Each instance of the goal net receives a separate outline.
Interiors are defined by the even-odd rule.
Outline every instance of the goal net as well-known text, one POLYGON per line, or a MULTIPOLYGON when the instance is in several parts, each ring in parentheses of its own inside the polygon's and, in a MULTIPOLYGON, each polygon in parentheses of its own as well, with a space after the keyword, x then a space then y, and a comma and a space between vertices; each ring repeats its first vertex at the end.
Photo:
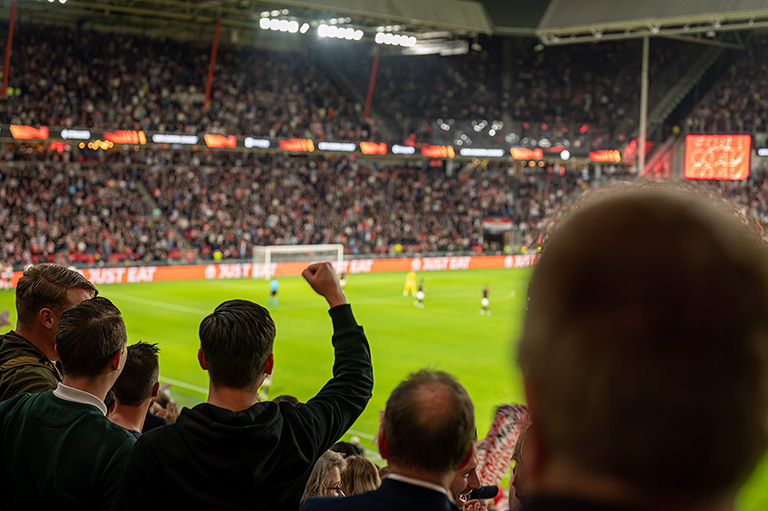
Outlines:
POLYGON ((263 265, 264 270, 254 277, 263 276, 268 280, 273 276, 277 265, 283 262, 316 262, 325 261, 333 263, 337 273, 343 268, 344 245, 340 244, 324 244, 322 245, 290 245, 256 246, 253 250, 253 263, 263 265))

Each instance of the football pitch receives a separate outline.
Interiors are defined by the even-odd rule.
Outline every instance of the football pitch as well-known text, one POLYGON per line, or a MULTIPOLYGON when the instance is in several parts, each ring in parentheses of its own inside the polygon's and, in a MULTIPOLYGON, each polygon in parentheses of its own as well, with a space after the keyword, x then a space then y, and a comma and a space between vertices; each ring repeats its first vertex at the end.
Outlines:
MULTIPOLYGON (((405 273, 348 274, 345 293, 359 324, 364 327, 372 352, 375 383, 372 399, 345 439, 358 435, 370 455, 375 458, 372 438, 378 427, 379 415, 392 389, 410 372, 426 367, 450 372, 466 387, 474 403, 479 437, 485 436, 497 405, 524 402, 522 378, 514 360, 515 347, 521 331, 530 269, 502 269, 431 272, 418 273, 418 278, 424 278, 426 295, 424 308, 415 307, 413 297, 402 297, 405 273), (491 316, 479 314, 481 289, 486 283, 490 285, 491 316)), ((266 306, 269 290, 265 279, 225 280, 99 285, 100 294, 112 300, 124 314, 130 344, 141 340, 158 344, 160 349, 161 382, 172 384, 172 395, 180 405, 191 406, 204 400, 207 393, 207 375, 197 363, 198 329, 201 320, 223 301, 238 298, 250 300, 266 306)), ((309 400, 331 376, 333 350, 330 342, 332 330, 325 300, 314 292, 301 277, 280 278, 279 306, 269 308, 278 330, 274 345, 275 365, 269 396, 294 395, 301 401, 309 400)), ((768 461, 766 457, 740 496, 740 510, 753 511, 768 509, 768 461)), ((11 322, 15 325, 15 309, 13 292, 0 292, 0 308, 11 310, 11 322)))

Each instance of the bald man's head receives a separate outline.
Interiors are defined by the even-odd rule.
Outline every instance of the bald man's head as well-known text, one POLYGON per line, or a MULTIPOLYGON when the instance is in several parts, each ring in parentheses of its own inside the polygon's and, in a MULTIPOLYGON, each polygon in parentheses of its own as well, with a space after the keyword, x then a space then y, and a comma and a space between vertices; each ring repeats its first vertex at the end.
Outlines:
POLYGON ((452 377, 446 373, 427 370, 422 370, 411 375, 396 387, 387 402, 382 426, 386 441, 388 460, 396 464, 440 474, 454 471, 468 454, 474 433, 473 405, 465 389, 452 377))
POLYGON ((737 488, 753 469, 768 443, 768 255, 758 239, 733 216, 702 199, 657 189, 617 191, 581 205, 553 234, 543 252, 531 281, 529 310, 518 354, 531 402, 534 423, 551 455, 589 472, 614 476, 646 492, 674 497, 717 495, 737 488))

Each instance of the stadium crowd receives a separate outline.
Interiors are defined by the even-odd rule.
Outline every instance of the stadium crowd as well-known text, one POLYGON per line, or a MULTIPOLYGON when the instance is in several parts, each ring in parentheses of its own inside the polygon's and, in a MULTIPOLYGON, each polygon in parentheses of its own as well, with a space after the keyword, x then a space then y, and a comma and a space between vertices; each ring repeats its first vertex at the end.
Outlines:
MULTIPOLYGON (((600 179, 569 167, 562 175, 551 167, 525 167, 521 175, 512 174, 505 165, 466 164, 451 176, 442 168, 394 165, 379 167, 347 158, 330 159, 219 153, 188 153, 164 151, 102 154, 95 158, 50 151, 43 153, 10 152, 0 172, 0 219, 7 226, 0 239, 0 261, 18 268, 44 261, 67 265, 179 263, 200 260, 249 258, 255 245, 343 243, 349 255, 400 255, 438 253, 531 253, 541 246, 552 225, 584 190, 634 178, 626 173, 603 174, 600 179), (484 219, 510 219, 514 229, 508 246, 484 229, 484 219)), ((768 177, 757 173, 744 183, 699 182, 688 185, 730 200, 756 229, 768 237, 768 177)))
POLYGON ((138 190, 136 184, 137 176, 121 157, 108 162, 95 160, 72 161, 70 152, 60 154, 51 151, 40 161, 17 152, 18 159, 4 161, 0 176, 0 221, 5 225, 0 242, 0 259, 16 267, 43 262, 57 262, 63 264, 79 264, 137 262, 147 263, 181 257, 172 227, 162 216, 152 211, 138 190))
POLYGON ((23 24, 14 32, 14 57, 9 75, 10 98, 0 104, 0 116, 5 122, 17 124, 193 133, 202 132, 230 135, 365 140, 375 135, 368 123, 362 121, 361 107, 340 90, 307 54, 271 51, 250 51, 233 47, 221 48, 216 63, 210 108, 202 109, 211 47, 132 35, 23 24))
POLYGON ((725 76, 717 81, 713 88, 688 117, 685 122, 686 130, 696 132, 726 132, 753 133, 766 131, 765 111, 768 106, 768 66, 762 57, 768 49, 768 37, 758 35, 751 38, 742 53, 728 70, 725 76))
POLYGON ((578 186, 579 177, 537 173, 518 180, 500 166, 485 169, 471 165, 451 177, 441 168, 416 168, 397 166, 375 167, 348 159, 327 160, 277 157, 260 159, 238 155, 194 156, 175 154, 168 160, 158 154, 144 175, 147 184, 161 209, 204 258, 214 250, 221 250, 225 257, 247 257, 253 245, 343 243, 354 254, 393 254, 396 245, 401 245, 404 252, 468 251, 484 246, 482 218, 489 217, 511 218, 518 227, 520 244, 531 248, 566 196, 578 186))
MULTIPOLYGON (((14 33, 14 52, 9 75, 9 99, 0 104, 0 116, 7 123, 51 126, 278 137, 308 137, 317 140, 384 140, 393 143, 447 143, 461 145, 536 145, 544 138, 551 145, 567 144, 588 149, 618 149, 636 134, 638 91, 633 55, 638 51, 637 45, 610 43, 554 47, 541 51, 532 39, 509 40, 511 57, 507 59, 493 40, 484 49, 460 56, 382 57, 373 94, 374 115, 363 119, 363 107, 344 83, 357 83, 358 92, 365 91, 372 62, 368 51, 340 52, 340 56, 356 64, 340 66, 348 80, 336 79, 317 56, 308 52, 257 51, 225 44, 218 51, 209 109, 202 108, 210 48, 204 44, 22 23, 14 33)), ((662 81, 677 51, 666 43, 654 43, 652 80, 662 81)))
POLYGON ((78 272, 47 262, 27 269, 16 286, 17 328, 0 336, 0 486, 7 509, 159 509, 195 507, 201 503, 216 509, 274 509, 316 511, 421 511, 699 509, 722 511, 733 508, 738 491, 768 447, 765 419, 768 414, 768 276, 766 247, 732 215, 704 198, 656 188, 642 187, 595 195, 582 202, 551 235, 533 273, 517 358, 532 406, 520 423, 500 425, 501 435, 478 442, 472 398, 454 376, 425 368, 409 375, 390 392, 376 439, 385 467, 378 469, 358 446, 337 442, 367 406, 374 386, 371 349, 330 263, 311 263, 302 274, 311 288, 326 299, 332 324, 333 376, 306 404, 286 395, 272 401, 260 399, 259 389, 274 368, 275 324, 268 310, 248 300, 226 300, 200 322, 198 360, 210 379, 207 402, 158 418, 153 402, 159 399, 159 346, 141 342, 128 346, 126 325, 119 309, 78 272), (720 411, 702 422, 700 412, 719 394, 740 397, 719 402, 720 411), (719 314, 701 315, 715 294, 724 300, 719 314), (498 486, 503 472, 512 469, 507 500, 498 486), (501 462, 501 473, 486 469, 501 462), (647 251, 660 242, 665 251, 647 251))
POLYGON ((210 260, 217 251, 224 258, 249 258, 255 245, 343 243, 351 254, 399 254, 482 251, 503 252, 503 244, 484 238, 483 218, 511 218, 516 226, 514 244, 518 251, 535 250, 566 199, 586 185, 582 175, 568 171, 564 176, 538 167, 520 178, 511 175, 503 165, 485 167, 469 164, 450 177, 442 168, 392 166, 378 167, 345 158, 328 159, 217 153, 210 154, 162 152, 101 154, 94 158, 52 151, 41 153, 10 152, 0 176, 0 218, 7 223, 0 246, 0 259, 17 267, 40 262, 56 262, 64 264, 180 262, 195 258, 210 260), (29 177, 29 168, 35 168, 34 177, 29 177))

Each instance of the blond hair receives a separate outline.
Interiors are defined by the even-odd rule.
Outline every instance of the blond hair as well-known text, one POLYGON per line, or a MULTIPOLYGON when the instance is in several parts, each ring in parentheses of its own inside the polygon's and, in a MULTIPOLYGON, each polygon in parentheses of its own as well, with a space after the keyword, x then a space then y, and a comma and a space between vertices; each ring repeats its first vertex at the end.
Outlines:
POLYGON ((363 493, 377 489, 381 484, 381 480, 378 468, 373 462, 361 456, 351 456, 346 458, 346 470, 342 478, 342 485, 347 496, 363 493))

